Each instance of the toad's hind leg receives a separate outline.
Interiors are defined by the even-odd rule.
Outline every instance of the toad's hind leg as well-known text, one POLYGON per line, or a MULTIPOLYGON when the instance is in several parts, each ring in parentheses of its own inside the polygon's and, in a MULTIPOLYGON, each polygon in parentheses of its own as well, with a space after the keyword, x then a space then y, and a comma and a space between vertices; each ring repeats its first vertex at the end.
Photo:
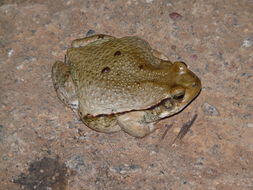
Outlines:
MULTIPOLYGON (((153 131, 157 129, 156 124, 155 126, 156 122, 154 121, 147 122, 146 123, 145 118, 147 114, 145 111, 134 111, 132 112, 126 113, 119 116, 117 118, 118 123, 122 130, 126 132, 132 136, 139 138, 145 137, 146 136, 153 132, 153 131)), ((155 117, 154 119, 156 120, 155 117)))
POLYGON ((95 116, 97 117, 89 116, 85 116, 83 117, 80 115, 81 118, 84 123, 90 128, 96 131, 106 133, 113 133, 121 130, 121 129, 118 124, 116 118, 117 117, 113 115, 105 116, 95 116))
POLYGON ((97 35, 93 35, 88 37, 77 39, 73 41, 72 40, 71 46, 74 48, 82 47, 88 45, 86 44, 94 43, 98 44, 103 43, 106 41, 111 40, 109 39, 113 39, 115 38, 109 35, 101 34, 95 34, 97 35))
POLYGON ((78 109, 78 99, 76 93, 75 86, 73 82, 72 78, 70 75, 70 71, 69 66, 60 61, 56 61, 53 66, 52 69, 52 78, 54 86, 55 89, 60 100, 64 102, 66 105, 70 107, 74 110, 78 109))

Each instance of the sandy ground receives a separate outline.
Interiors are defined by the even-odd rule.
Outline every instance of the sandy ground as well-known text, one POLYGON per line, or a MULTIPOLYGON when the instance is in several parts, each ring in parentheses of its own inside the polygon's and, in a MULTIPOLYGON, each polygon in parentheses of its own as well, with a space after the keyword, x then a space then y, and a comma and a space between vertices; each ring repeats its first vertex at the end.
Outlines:
POLYGON ((127 190, 134 189, 157 190, 199 189, 214 190, 253 190, 253 19, 253 0, 247 0, 139 0, 102 0, 98 1, 86 0, 1 0, 0 5, 0 190, 30 189, 49 190, 88 190, 92 189, 127 190), (180 114, 162 121, 158 125, 162 127, 146 138, 136 139, 122 132, 109 135, 95 132, 86 127, 72 111, 64 106, 57 98, 51 79, 51 68, 55 60, 63 60, 65 52, 73 39, 84 37, 88 31, 121 37, 129 35, 136 35, 145 39, 155 48, 167 55, 172 61, 183 60, 202 79, 203 89, 198 98, 180 114), (172 141, 181 127, 195 116, 199 115, 191 128, 183 139, 172 146, 172 141), (167 126, 172 123, 173 127, 168 132, 166 136, 162 139, 167 126))

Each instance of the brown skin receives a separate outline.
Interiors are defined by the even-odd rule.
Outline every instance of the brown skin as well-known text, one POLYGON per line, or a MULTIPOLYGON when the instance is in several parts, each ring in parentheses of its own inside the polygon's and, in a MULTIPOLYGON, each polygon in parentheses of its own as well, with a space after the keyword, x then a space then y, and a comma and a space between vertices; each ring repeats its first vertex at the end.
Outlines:
POLYGON ((201 83, 198 77, 187 68, 186 64, 179 62, 171 63, 164 55, 157 51, 152 49, 147 42, 137 37, 131 37, 115 38, 111 36, 103 35, 96 35, 86 38, 74 40, 71 47, 67 52, 65 63, 57 61, 52 68, 52 74, 53 82, 59 98, 66 104, 78 112, 83 122, 89 127, 97 131, 102 132, 109 133, 123 130, 133 136, 138 137, 146 136, 156 129, 155 123, 163 118, 168 117, 180 111, 192 101, 199 93, 201 89, 201 83))

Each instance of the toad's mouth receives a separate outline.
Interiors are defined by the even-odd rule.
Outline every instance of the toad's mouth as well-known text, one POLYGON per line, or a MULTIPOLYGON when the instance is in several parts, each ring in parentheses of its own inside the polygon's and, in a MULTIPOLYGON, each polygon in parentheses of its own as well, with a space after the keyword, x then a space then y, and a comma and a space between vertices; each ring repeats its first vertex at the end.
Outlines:
POLYGON ((171 97, 162 101, 158 104, 146 110, 144 110, 145 114, 145 121, 147 122, 151 122, 163 119, 164 118, 171 116, 181 111, 186 105, 182 106, 182 101, 180 100, 176 100, 171 97))
MULTIPOLYGON (((102 114, 96 115, 88 114, 84 117, 92 119, 97 118, 99 117, 104 118, 108 117, 113 118, 125 116, 126 117, 130 115, 131 115, 131 119, 134 116, 141 115, 142 119, 138 120, 141 122, 147 123, 156 122, 165 118, 170 117, 181 112, 184 109, 200 94, 201 90, 201 83, 199 79, 198 81, 194 83, 190 86, 195 88, 186 88, 182 91, 180 93, 176 93, 172 94, 167 98, 159 102, 155 105, 145 109, 135 110, 131 110, 123 112, 114 113, 108 114, 102 114)), ((84 114, 79 114, 82 115, 84 114)))
POLYGON ((170 97, 166 99, 163 100, 157 104, 153 106, 146 109, 138 110, 132 110, 124 112, 119 113, 107 114, 100 114, 95 116, 89 114, 85 117, 93 118, 98 117, 113 117, 122 115, 126 115, 130 113, 132 114, 138 112, 144 112, 148 119, 143 119, 147 122, 152 122, 160 120, 174 115, 181 112, 182 110, 188 106, 191 102, 195 100, 195 99, 200 93, 201 89, 197 91, 196 90, 195 96, 191 97, 186 95, 182 96, 174 97, 170 97))
POLYGON ((144 118, 145 122, 151 122, 158 121, 167 117, 170 117, 181 112, 184 109, 198 96, 201 90, 197 91, 196 90, 195 96, 191 97, 187 96, 188 95, 175 97, 170 97, 162 101, 158 104, 146 110, 142 110, 145 112, 144 118))

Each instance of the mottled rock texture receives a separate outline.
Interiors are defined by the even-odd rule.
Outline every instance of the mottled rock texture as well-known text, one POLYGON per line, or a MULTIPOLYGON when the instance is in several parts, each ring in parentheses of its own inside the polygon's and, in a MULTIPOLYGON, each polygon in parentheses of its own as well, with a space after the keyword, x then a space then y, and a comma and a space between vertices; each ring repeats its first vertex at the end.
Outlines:
POLYGON ((103 0, 99 1, 87 0, 1 0, 0 5, 0 189, 54 189, 88 190, 93 189, 129 189, 165 190, 169 189, 246 190, 253 189, 253 44, 253 0, 181 0, 177 1, 163 0, 103 0), (161 128, 146 138, 136 139, 122 132, 108 135, 95 132, 86 127, 72 111, 64 106, 57 98, 51 79, 51 68, 55 60, 63 60, 65 52, 72 40, 95 33, 109 34, 118 37, 130 35, 137 35, 147 40, 151 46, 167 55, 173 61, 180 60, 186 62, 193 71, 201 78, 203 87, 201 94, 193 103, 180 113, 159 123, 161 128), (197 118, 183 139, 171 144, 181 127, 198 114, 197 118), (45 177, 38 180, 39 172, 45 177), (167 128, 173 123, 172 128, 167 128), (167 129, 167 134, 162 136, 167 129))

